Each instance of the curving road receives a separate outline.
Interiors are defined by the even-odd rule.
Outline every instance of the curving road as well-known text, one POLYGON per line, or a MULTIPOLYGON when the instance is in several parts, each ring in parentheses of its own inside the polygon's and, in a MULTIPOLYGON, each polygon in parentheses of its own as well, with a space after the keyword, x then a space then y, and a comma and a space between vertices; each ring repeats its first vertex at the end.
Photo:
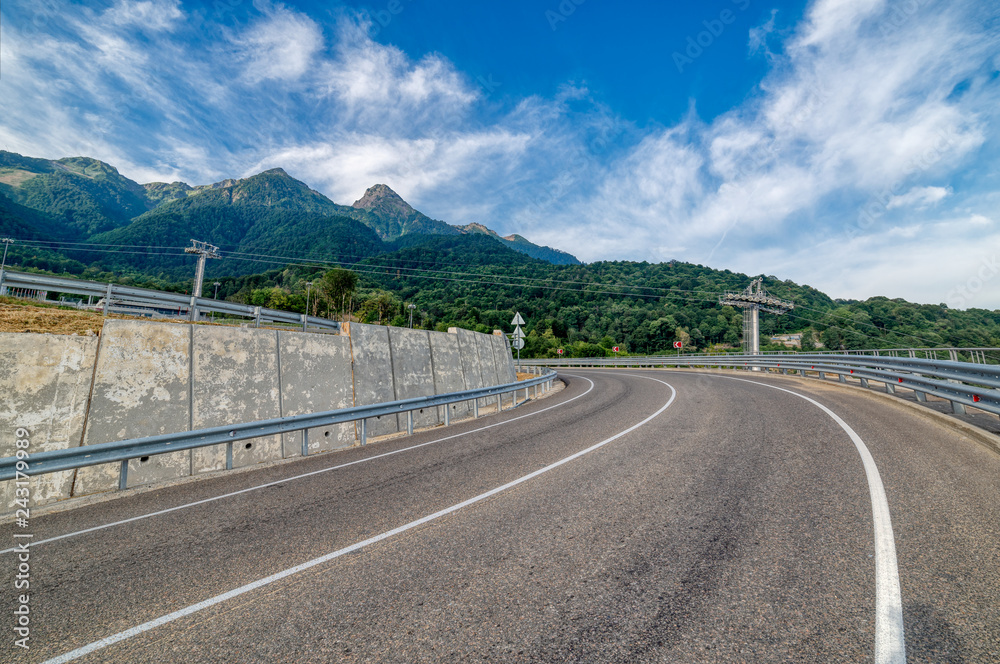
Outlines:
MULTIPOLYGON (((314 662, 525 661, 646 662, 895 662, 891 584, 897 584, 907 662, 1000 662, 1000 457, 954 431, 905 408, 839 387, 782 377, 701 375, 686 372, 573 370, 562 375, 566 390, 505 413, 351 450, 165 489, 32 519, 30 650, 14 646, 15 553, 0 554, 5 613, 0 662, 314 662), (890 576, 874 513, 872 480, 883 483, 895 568, 890 576)), ((0 545, 11 546, 15 527, 0 526, 0 545)))

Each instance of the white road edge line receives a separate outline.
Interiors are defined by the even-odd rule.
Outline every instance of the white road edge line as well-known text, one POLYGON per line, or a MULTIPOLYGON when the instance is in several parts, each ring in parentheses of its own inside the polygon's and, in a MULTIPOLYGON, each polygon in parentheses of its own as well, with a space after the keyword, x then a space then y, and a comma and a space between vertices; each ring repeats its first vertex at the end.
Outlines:
POLYGON ((906 657, 901 594, 896 554, 888 504, 883 484, 875 462, 863 440, 843 419, 822 403, 797 392, 758 381, 712 374, 698 374, 750 383, 786 392, 812 403, 833 419, 851 438, 863 462, 869 488, 873 515, 875 554, 876 588, 875 654, 875 664, 906 664, 906 657))
MULTIPOLYGON (((590 393, 594 388, 594 383, 588 380, 590 387, 583 393, 552 406, 465 432, 455 434, 424 443, 330 467, 293 476, 232 492, 117 521, 37 541, 30 544, 31 548, 44 544, 169 513, 175 511, 232 497, 245 493, 336 470, 413 450, 486 430, 545 412, 565 405, 590 393)), ((0 555, 17 551, 17 547, 0 550, 0 555)))
MULTIPOLYGON (((516 486, 600 448, 650 422, 666 410, 676 398, 676 390, 665 381, 643 376, 648 379, 666 385, 671 391, 671 396, 663 406, 644 420, 596 444, 503 485, 439 511, 378 535, 250 583, 97 641, 46 661, 41 664, 62 664, 158 627, 298 573, 420 526, 516 486)), ((594 384, 587 377, 579 376, 591 383, 591 390, 594 384)))

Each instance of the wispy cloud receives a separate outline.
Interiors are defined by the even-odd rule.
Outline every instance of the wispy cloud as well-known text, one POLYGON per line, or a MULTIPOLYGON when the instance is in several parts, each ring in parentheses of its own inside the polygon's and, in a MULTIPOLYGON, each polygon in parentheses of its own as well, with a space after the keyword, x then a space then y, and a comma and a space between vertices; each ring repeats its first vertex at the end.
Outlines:
POLYGON ((253 23, 251 27, 234 38, 234 43, 240 60, 244 67, 243 75, 251 84, 269 80, 276 80, 288 84, 294 83, 312 70, 315 59, 324 45, 322 30, 313 20, 306 16, 279 5, 268 7, 266 15, 253 23))

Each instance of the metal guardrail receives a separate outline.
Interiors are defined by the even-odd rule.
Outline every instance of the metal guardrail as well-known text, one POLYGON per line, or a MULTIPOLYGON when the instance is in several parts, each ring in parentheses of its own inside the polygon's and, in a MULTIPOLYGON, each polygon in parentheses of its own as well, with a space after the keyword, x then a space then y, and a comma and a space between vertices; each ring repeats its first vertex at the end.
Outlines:
MULTIPOLYGON (((828 374, 836 375, 840 382, 846 383, 851 379, 857 379, 865 388, 870 380, 883 383, 887 392, 893 393, 900 387, 913 390, 918 401, 925 401, 928 394, 950 401, 954 413, 964 414, 968 405, 1000 416, 1000 366, 979 363, 906 357, 813 353, 763 355, 703 355, 608 358, 588 358, 557 360, 531 360, 535 364, 551 367, 728 367, 739 369, 773 371, 785 374, 793 372, 804 376, 815 375, 823 379, 828 374)), ((1000 349, 980 349, 999 353, 1000 349)))
MULTIPOLYGON (((906 357, 917 359, 947 360, 985 364, 1000 364, 1000 348, 988 347, 941 347, 935 348, 921 347, 911 348, 844 350, 819 350, 803 352, 775 351, 760 351, 758 355, 765 356, 846 355, 880 357, 906 357)), ((541 360, 529 359, 530 362, 541 362, 548 366, 575 366, 578 361, 601 361, 612 364, 633 360, 651 360, 671 362, 678 358, 733 357, 742 357, 747 354, 737 349, 732 352, 672 353, 659 355, 592 358, 545 358, 541 360)))
MULTIPOLYGON (((0 481, 15 479, 120 461, 119 490, 127 488, 128 461, 132 459, 220 444, 227 444, 226 469, 232 469, 234 442, 265 436, 298 431, 303 431, 301 456, 308 456, 308 429, 318 427, 360 421, 360 445, 367 443, 367 419, 407 412, 407 433, 413 433, 413 411, 467 401, 474 401, 474 417, 479 417, 479 399, 496 397, 498 412, 502 410, 504 394, 513 393, 513 407, 517 407, 517 392, 524 390, 526 402, 528 389, 532 388, 536 398, 538 385, 549 390, 556 372, 539 368, 540 376, 523 381, 452 393, 273 419, 84 446, 4 458, 0 459, 0 481)), ((450 425, 450 410, 445 408, 445 425, 450 425)))
POLYGON ((301 325, 303 330, 314 328, 336 331, 340 331, 340 323, 323 318, 218 300, 202 297, 198 298, 188 295, 106 283, 7 271, 0 271, 0 295, 8 288, 46 291, 103 298, 105 303, 104 310, 106 314, 116 306, 135 307, 145 306, 164 309, 176 309, 187 312, 187 317, 198 321, 200 314, 209 313, 229 315, 253 319, 256 327, 262 322, 301 325))

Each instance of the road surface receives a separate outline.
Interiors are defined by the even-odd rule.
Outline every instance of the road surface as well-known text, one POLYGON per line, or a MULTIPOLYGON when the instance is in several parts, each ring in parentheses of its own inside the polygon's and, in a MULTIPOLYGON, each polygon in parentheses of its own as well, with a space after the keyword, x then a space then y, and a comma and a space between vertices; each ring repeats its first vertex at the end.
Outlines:
POLYGON ((15 533, 30 534, 30 649, 15 646, 17 553, 0 554, 4 585, 2 662, 363 662, 480 661, 511 662, 867 662, 892 659, 892 629, 875 619, 896 582, 908 662, 999 662, 1000 652, 1000 456, 937 422, 848 389, 797 379, 740 374, 739 378, 670 371, 573 370, 561 374, 567 389, 512 411, 342 452, 154 491, 31 519, 27 529, 0 526, 1 546, 13 546, 15 533), (872 477, 847 429, 856 432, 884 488, 895 568, 887 582, 873 506, 872 477))

